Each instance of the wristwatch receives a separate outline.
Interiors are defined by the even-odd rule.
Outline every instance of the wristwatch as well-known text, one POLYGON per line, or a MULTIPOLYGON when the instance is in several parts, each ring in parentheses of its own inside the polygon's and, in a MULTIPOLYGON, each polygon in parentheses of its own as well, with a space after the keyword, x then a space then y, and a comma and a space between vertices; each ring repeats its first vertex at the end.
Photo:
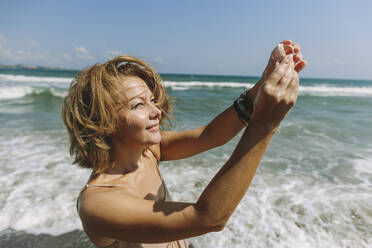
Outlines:
POLYGON ((249 121, 253 112, 253 104, 251 101, 247 101, 246 99, 246 95, 245 94, 241 94, 234 102, 234 107, 238 114, 238 115, 246 125, 248 121, 249 121))

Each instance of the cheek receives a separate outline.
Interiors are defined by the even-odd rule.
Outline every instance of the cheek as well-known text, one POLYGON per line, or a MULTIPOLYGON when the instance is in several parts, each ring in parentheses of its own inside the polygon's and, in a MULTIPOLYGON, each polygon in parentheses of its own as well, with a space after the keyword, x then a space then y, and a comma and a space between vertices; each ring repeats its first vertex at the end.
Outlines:
POLYGON ((146 119, 147 121, 146 115, 140 114, 137 113, 137 114, 130 115, 130 113, 127 117, 125 121, 125 126, 132 130, 141 130, 146 128, 146 119))

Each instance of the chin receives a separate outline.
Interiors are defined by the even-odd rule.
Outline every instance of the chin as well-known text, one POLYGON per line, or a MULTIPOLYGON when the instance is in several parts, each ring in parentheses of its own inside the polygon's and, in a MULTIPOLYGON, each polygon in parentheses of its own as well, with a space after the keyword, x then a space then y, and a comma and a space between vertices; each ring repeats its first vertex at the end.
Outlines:
POLYGON ((158 136, 155 140, 154 138, 154 144, 158 144, 162 141, 161 140, 160 132, 158 136))
POLYGON ((146 143, 149 145, 155 145, 160 143, 161 142, 161 138, 160 131, 158 134, 154 135, 150 138, 149 139, 148 143, 147 141, 146 143))

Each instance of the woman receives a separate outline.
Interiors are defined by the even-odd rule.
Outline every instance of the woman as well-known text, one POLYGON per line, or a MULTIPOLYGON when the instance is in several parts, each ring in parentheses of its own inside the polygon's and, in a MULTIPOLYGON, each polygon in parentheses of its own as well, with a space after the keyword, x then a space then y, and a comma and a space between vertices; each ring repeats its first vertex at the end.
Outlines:
POLYGON ((120 56, 105 63, 92 66, 78 74, 72 84, 63 106, 63 118, 69 132, 71 145, 70 152, 79 166, 92 169, 92 174, 79 196, 77 204, 83 227, 89 238, 99 247, 189 247, 184 239, 191 237, 222 230, 247 190, 264 153, 279 124, 296 101, 298 92, 298 73, 306 64, 299 51, 299 46, 289 41, 284 41, 281 45, 283 49, 281 55, 278 47, 274 50, 260 81, 250 90, 238 97, 234 104, 219 115, 208 124, 197 129, 178 132, 160 130, 160 126, 169 118, 170 107, 165 89, 158 74, 145 62, 130 56, 120 56), (224 144, 246 126, 245 131, 233 153, 202 193, 197 202, 193 203, 171 201, 158 169, 159 161, 185 158, 224 144))

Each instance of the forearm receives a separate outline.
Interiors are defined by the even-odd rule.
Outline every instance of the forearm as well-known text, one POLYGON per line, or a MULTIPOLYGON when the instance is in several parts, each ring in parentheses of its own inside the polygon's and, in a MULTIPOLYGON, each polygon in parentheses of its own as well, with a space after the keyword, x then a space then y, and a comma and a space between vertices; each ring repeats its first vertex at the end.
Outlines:
POLYGON ((272 71, 265 80, 259 87, 253 87, 256 92, 256 96, 254 102, 254 111, 251 117, 251 121, 245 131, 236 148, 230 158, 226 163, 218 172, 201 195, 194 207, 196 211, 202 218, 204 222, 211 226, 224 226, 231 215, 245 194, 255 174, 258 166, 270 142, 280 123, 296 102, 298 94, 299 82, 298 75, 294 65, 293 56, 288 55, 280 62, 276 62, 272 71))
MULTIPOLYGON (((205 126, 203 131, 201 135, 202 138, 207 141, 214 140, 213 147, 224 144, 230 140, 242 130, 244 126, 244 124, 241 118, 238 114, 233 105, 232 105, 223 112, 213 119, 209 124, 205 126), (220 131, 223 130, 223 132, 220 131)), ((262 83, 262 78, 248 91, 247 95, 247 101, 253 103, 258 90, 262 83)))
MULTIPOLYGON (((186 158, 194 155, 225 144, 239 133, 245 125, 243 121, 236 110, 233 105, 232 105, 213 119, 212 121, 205 125, 195 129, 177 132, 169 131, 162 131, 161 133, 162 139, 160 145, 161 154, 160 157, 160 161, 172 160, 186 158)), ((251 89, 249 91, 248 100, 252 102, 257 91, 257 87, 256 85, 251 89)))
POLYGON ((242 121, 240 120, 236 111, 233 106, 231 106, 216 117, 208 124, 205 127, 200 137, 204 142, 211 144, 211 148, 222 145, 226 143, 234 137, 243 129, 244 125, 242 121), (209 142, 213 141, 213 143, 209 142))
POLYGON ((201 195, 195 206, 196 210, 209 221, 219 224, 226 223, 228 219, 235 209, 245 194, 255 174, 257 168, 262 158, 275 131, 262 126, 257 125, 254 123, 250 123, 246 129, 231 157, 215 176, 201 195))
POLYGON ((273 71, 261 86, 254 101, 254 110, 251 121, 230 158, 211 181, 200 197, 195 205, 195 209, 204 218, 204 222, 208 220, 216 226, 220 226, 225 224, 246 192, 256 172, 258 166, 265 152, 272 137, 283 119, 296 102, 298 93, 298 75, 294 68, 294 64, 293 57, 288 56, 279 63, 276 63, 273 71))

